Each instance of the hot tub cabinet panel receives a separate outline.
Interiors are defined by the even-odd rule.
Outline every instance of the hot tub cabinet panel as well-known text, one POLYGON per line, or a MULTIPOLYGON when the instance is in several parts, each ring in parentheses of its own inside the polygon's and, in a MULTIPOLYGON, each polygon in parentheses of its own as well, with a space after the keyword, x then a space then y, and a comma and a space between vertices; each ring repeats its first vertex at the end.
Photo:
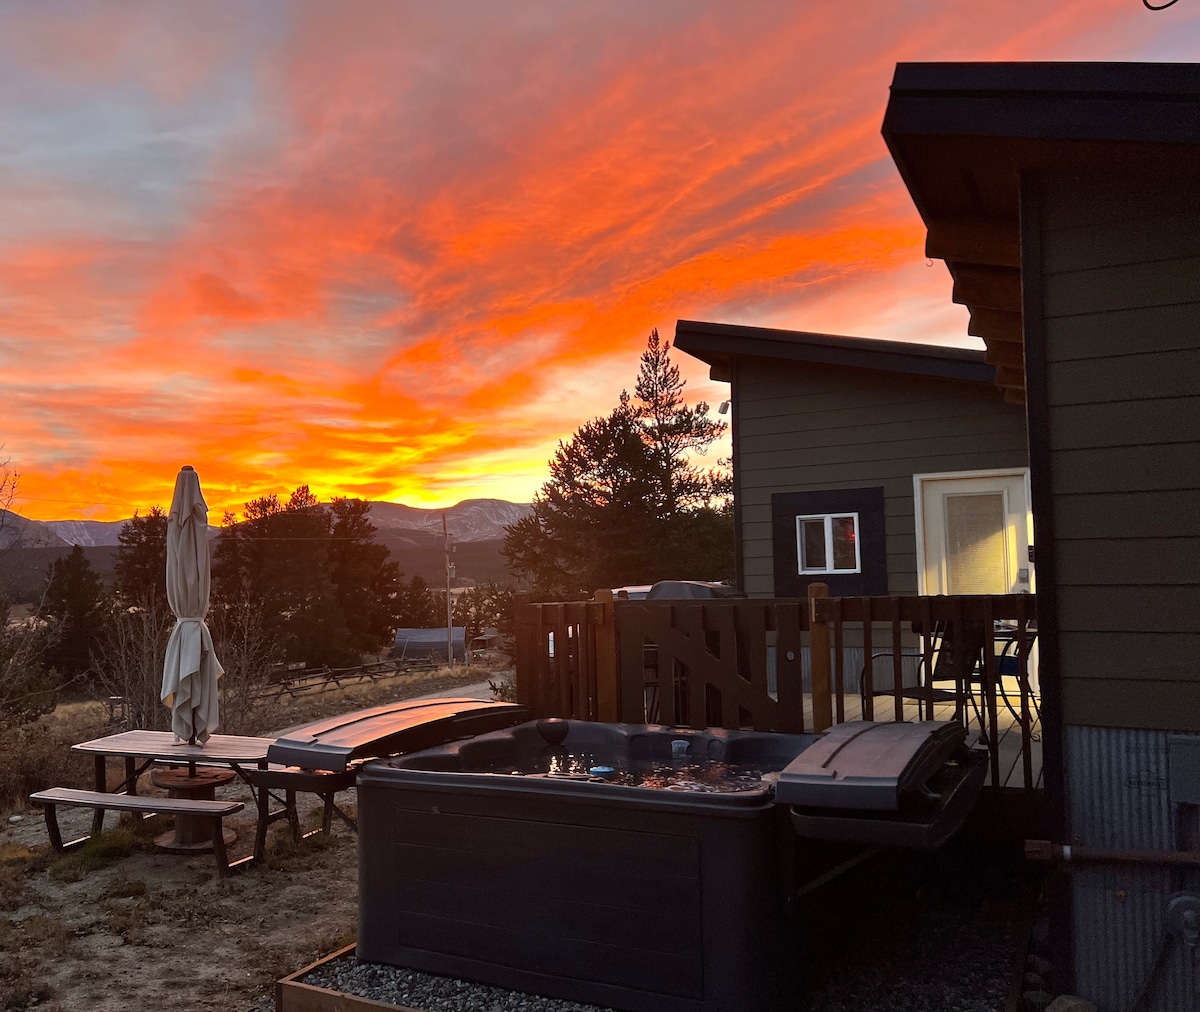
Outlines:
MULTIPOLYGON (((775 993, 793 993, 802 964, 797 928, 787 909, 793 835, 768 788, 725 794, 689 794, 568 779, 469 772, 472 766, 506 761, 520 752, 549 748, 530 725, 370 765, 359 775, 360 891, 359 958, 476 979, 501 986, 644 1012, 730 1012, 773 1007, 775 993)), ((777 770, 814 741, 813 737, 574 724, 563 749, 602 751, 616 742, 629 754, 670 756, 670 741, 689 739, 689 755, 722 758, 735 751, 738 761, 777 770)))

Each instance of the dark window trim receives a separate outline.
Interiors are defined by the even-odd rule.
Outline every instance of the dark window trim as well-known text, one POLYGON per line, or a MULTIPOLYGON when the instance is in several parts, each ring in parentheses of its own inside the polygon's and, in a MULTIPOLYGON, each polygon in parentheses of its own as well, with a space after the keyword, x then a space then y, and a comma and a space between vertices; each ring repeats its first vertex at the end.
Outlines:
POLYGON ((830 596, 871 596, 887 594, 887 548, 884 515, 884 487, 876 486, 772 493, 771 500, 774 595, 783 598, 804 597, 810 584, 819 582, 828 585, 830 596), (800 573, 796 518, 800 516, 838 515, 857 512, 859 518, 858 527, 860 572, 854 572, 800 573))

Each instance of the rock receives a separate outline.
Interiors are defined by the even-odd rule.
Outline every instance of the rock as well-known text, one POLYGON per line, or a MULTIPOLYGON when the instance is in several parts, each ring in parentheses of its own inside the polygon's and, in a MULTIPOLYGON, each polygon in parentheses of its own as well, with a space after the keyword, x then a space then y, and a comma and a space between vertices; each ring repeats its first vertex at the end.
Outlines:
POLYGON ((23 821, 24 816, 18 815, 13 815, 9 817, 8 822, 11 824, 17 824, 23 821))
POLYGON ((1048 975, 1052 969, 1053 965, 1051 961, 1035 954, 1028 955, 1026 963, 1028 969, 1041 975, 1044 977, 1048 975))
POLYGON ((1097 1006, 1093 1003, 1073 995, 1060 995, 1047 1007, 1046 1012, 1097 1012, 1097 1006))

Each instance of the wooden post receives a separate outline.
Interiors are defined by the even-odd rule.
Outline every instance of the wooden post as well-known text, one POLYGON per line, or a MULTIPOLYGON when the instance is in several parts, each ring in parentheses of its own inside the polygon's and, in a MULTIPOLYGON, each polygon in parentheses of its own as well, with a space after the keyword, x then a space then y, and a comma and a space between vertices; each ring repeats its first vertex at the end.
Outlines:
POLYGON ((598 589, 594 595, 595 669, 598 720, 602 722, 620 722, 620 684, 618 675, 615 612, 612 591, 608 589, 598 589))
POLYGON ((538 649, 538 635, 540 631, 540 610, 538 605, 530 604, 526 594, 526 601, 515 605, 515 681, 517 702, 529 707, 535 716, 544 716, 538 709, 539 696, 538 687, 539 674, 542 668, 540 653, 538 649))
POLYGON ((811 670, 811 684, 813 711, 813 730, 818 733, 833 725, 830 661, 830 639, 828 625, 818 620, 816 614, 816 600, 828 597, 828 586, 823 583, 813 583, 808 587, 811 670))

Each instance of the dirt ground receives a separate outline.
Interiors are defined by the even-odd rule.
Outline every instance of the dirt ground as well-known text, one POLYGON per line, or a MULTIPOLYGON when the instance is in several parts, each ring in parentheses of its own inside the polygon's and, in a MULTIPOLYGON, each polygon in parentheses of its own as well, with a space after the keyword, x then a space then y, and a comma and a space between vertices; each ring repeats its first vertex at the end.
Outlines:
MULTIPOLYGON (((330 840, 308 839, 295 848, 282 821, 271 826, 270 855, 265 865, 221 880, 211 854, 189 857, 155 851, 152 838, 170 825, 158 818, 117 823, 115 813, 107 814, 105 835, 79 851, 62 857, 50 851, 40 809, 19 812, 19 821, 0 821, 0 1009, 112 1012, 169 1008, 229 1012, 250 1009, 272 990, 276 979, 353 940, 357 914, 357 849, 354 834, 336 819, 330 840)), ((451 677, 445 672, 306 698, 300 706, 280 708, 280 729, 395 698, 406 698, 481 680, 476 671, 451 677)), ((239 835, 229 854, 233 860, 251 852, 255 826, 254 806, 247 787, 229 787, 219 795, 243 800, 247 808, 224 822, 239 835)), ((91 810, 64 809, 59 814, 65 840, 84 835, 91 820, 91 810)), ((319 820, 318 798, 300 794, 301 816, 319 820)), ((353 791, 339 797, 340 807, 353 809, 353 791)))

